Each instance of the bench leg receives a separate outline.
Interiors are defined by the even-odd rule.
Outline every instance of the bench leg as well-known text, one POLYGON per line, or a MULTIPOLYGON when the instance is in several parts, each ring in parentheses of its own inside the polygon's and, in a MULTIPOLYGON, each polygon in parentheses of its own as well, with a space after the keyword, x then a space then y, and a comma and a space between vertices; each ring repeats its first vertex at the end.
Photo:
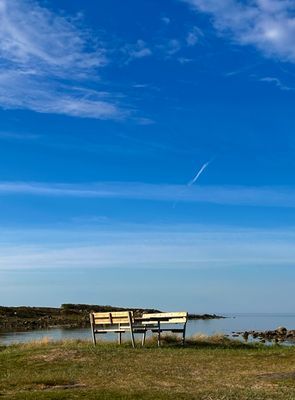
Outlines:
POLYGON ((96 346, 96 339, 94 330, 92 328, 92 337, 94 346, 96 346))
POLYGON ((142 337, 142 344, 141 342, 142 346, 144 346, 146 337, 146 330, 145 330, 142 337))
POLYGON ((134 335, 132 328, 131 327, 130 333, 131 335, 132 347, 135 348, 135 344, 134 335))
POLYGON ((118 332, 118 344, 121 344, 122 340, 122 332, 118 332))
POLYGON ((160 340, 160 321, 158 324, 158 346, 159 348, 161 343, 160 340))
POLYGON ((93 344, 96 345, 95 328, 95 321, 93 313, 91 313, 90 316, 91 332, 92 334, 93 344))
POLYGON ((185 341, 186 328, 186 324, 185 324, 183 329, 182 344, 184 347, 185 341))

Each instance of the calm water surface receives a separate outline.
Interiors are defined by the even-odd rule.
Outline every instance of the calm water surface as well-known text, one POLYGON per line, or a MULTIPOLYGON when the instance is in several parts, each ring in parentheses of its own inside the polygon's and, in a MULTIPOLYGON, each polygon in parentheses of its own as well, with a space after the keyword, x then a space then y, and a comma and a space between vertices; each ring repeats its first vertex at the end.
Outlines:
MULTIPOLYGON (((295 314, 238 314, 232 315, 228 314, 226 319, 202 320, 192 320, 187 323, 187 337, 200 333, 208 335, 212 335, 216 333, 230 334, 236 331, 255 330, 262 331, 275 329, 280 326, 284 326, 288 329, 295 329, 295 314)), ((53 340, 72 339, 78 339, 91 340, 90 328, 75 329, 50 328, 52 329, 46 329, 22 332, 0 332, 0 344, 7 344, 23 342, 27 342, 35 340, 39 340, 45 337, 53 340)), ((105 339, 110 340, 111 338, 116 339, 116 335, 101 335, 101 339, 105 339)), ((124 336, 128 337, 128 333, 124 336)))

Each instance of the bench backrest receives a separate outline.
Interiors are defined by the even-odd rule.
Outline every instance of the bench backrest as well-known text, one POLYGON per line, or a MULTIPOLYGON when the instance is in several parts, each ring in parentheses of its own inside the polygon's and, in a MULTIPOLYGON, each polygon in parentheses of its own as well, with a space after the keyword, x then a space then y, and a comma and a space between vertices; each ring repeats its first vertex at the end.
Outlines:
POLYGON ((133 312, 131 311, 120 311, 118 312, 98 312, 90 313, 90 317, 91 323, 93 326, 98 325, 131 325, 133 318, 133 312))
POLYGON ((164 313, 151 313, 143 314, 141 317, 145 319, 147 324, 156 322, 156 319, 159 319, 160 323, 163 324, 174 324, 181 323, 185 324, 187 321, 188 317, 188 313, 186 312, 170 312, 166 313, 162 312, 164 313))

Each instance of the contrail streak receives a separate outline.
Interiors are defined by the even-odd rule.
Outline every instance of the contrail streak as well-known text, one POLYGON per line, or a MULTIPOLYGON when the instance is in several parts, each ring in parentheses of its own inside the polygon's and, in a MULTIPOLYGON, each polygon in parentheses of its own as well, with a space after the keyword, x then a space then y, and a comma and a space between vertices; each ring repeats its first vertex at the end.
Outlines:
MULTIPOLYGON (((186 185, 186 187, 189 187, 193 185, 198 179, 204 171, 213 160, 214 159, 212 159, 205 163, 204 163, 200 169, 191 181, 189 181, 186 185)), ((173 204, 173 208, 175 208, 178 203, 180 199, 178 198, 173 204)), ((181 193, 180 192, 178 197, 180 197, 182 195, 185 190, 185 188, 181 193)))
POLYGON ((187 186, 192 186, 198 179, 203 172, 208 166, 212 161, 211 159, 210 161, 209 161, 202 165, 202 166, 198 172, 192 180, 188 182, 187 186))

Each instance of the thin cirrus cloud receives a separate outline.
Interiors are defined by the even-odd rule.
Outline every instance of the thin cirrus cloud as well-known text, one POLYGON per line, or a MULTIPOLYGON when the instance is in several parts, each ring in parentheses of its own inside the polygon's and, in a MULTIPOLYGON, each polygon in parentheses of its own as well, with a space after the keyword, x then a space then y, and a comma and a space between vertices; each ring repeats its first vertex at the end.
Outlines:
POLYGON ((196 45, 201 41, 204 36, 203 32, 196 26, 194 26, 188 33, 186 38, 186 42, 188 46, 192 47, 196 45))
POLYGON ((181 0, 192 6, 195 10, 209 14, 212 18, 213 24, 218 33, 222 35, 228 35, 235 42, 241 45, 252 45, 268 57, 273 57, 283 61, 295 62, 295 49, 294 45, 295 29, 295 19, 294 15, 295 7, 294 2, 287 0, 247 0, 243 2, 236 0, 181 0))
POLYGON ((275 77, 265 77, 258 79, 262 82, 268 83, 273 85, 281 90, 286 91, 290 91, 294 90, 294 88, 283 84, 281 80, 275 77))
POLYGON ((164 184, 151 184, 136 182, 104 182, 88 184, 35 183, 33 182, 0 182, 0 196, 15 195, 47 196, 62 197, 93 198, 99 198, 103 199, 107 198, 133 200, 140 200, 170 202, 175 202, 177 192, 179 202, 205 203, 225 205, 242 206, 275 207, 295 207, 295 189, 291 187, 266 187, 232 186, 205 186, 201 185, 188 187, 182 185, 164 184))
POLYGON ((18 231, 10 232, 10 236, 1 231, 6 240, 0 243, 0 270, 20 269, 77 268, 109 268, 113 267, 144 268, 186 268, 235 267, 255 267, 259 266, 270 267, 293 266, 295 254, 294 245, 294 231, 265 231, 257 229, 241 230, 225 227, 220 227, 216 230, 209 227, 193 226, 176 229, 161 227, 152 227, 150 231, 142 230, 124 230, 113 232, 103 230, 94 232, 80 231, 74 235, 72 230, 66 231, 54 230, 43 232, 43 240, 40 244, 40 230, 32 231, 28 237, 28 231, 22 232, 18 231))
POLYGON ((126 63, 128 63, 134 60, 148 57, 152 55, 152 51, 148 46, 143 40, 139 39, 133 44, 129 44, 125 45, 122 49, 122 51, 126 56, 127 58, 126 63))
POLYGON ((35 140, 41 137, 37 134, 32 134, 28 133, 24 134, 23 133, 4 131, 0 131, 0 140, 8 140, 28 141, 35 140))
POLYGON ((120 119, 126 114, 118 105, 116 100, 111 94, 96 90, 88 91, 86 83, 98 83, 98 70, 108 63, 104 46, 98 42, 97 38, 82 27, 80 21, 58 15, 48 9, 40 6, 33 0, 16 0, 12 2, 7 0, 0 0, 0 106, 5 109, 25 109, 43 113, 54 113, 72 116, 106 119, 120 119), (77 82, 81 87, 77 90, 77 82))

